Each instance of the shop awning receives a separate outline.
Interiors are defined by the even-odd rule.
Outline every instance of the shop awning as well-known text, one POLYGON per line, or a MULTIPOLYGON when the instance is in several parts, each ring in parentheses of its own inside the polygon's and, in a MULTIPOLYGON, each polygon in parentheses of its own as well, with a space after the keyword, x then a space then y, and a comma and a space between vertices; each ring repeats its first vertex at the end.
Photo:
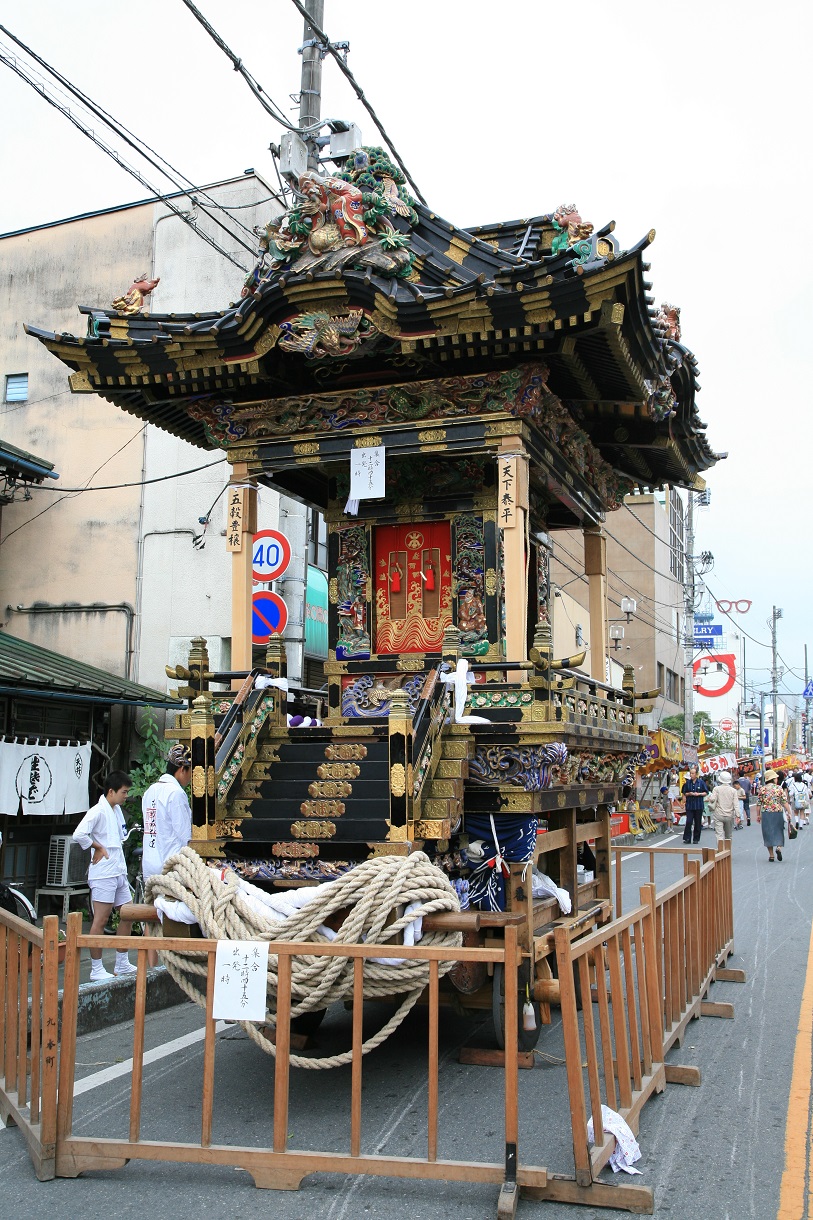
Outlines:
POLYGON ((162 707, 178 710, 186 706, 183 702, 171 700, 166 693, 142 685, 0 631, 0 693, 31 698, 96 703, 162 707))

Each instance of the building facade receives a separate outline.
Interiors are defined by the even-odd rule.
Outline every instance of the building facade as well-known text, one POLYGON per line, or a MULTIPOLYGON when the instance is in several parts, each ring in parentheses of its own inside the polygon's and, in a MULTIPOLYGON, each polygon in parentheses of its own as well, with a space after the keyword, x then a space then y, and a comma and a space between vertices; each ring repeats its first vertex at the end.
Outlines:
MULTIPOLYGON (((684 527, 685 507, 682 493, 668 486, 665 491, 627 496, 622 507, 606 520, 608 636, 611 643, 610 660, 634 666, 636 688, 658 692, 651 712, 641 715, 641 722, 656 728, 664 718, 683 712, 685 693, 684 641, 684 584, 686 568, 684 527), (634 598, 636 611, 628 616, 621 607, 623 598, 634 598)), ((556 650, 577 652, 590 644, 586 628, 589 611, 588 588, 581 537, 575 530, 557 534, 552 561, 552 578, 563 593, 553 601, 556 650)))
MULTIPOLYGON (((230 668, 230 567, 225 545, 225 493, 231 469, 222 454, 211 455, 157 427, 115 411, 94 392, 71 393, 64 366, 26 333, 25 326, 53 322, 65 332, 76 330, 78 302, 113 302, 137 279, 158 280, 144 308, 174 317, 220 307, 240 298, 244 272, 224 255, 250 268, 258 240, 253 233, 279 211, 279 204, 268 184, 254 172, 164 201, 149 200, 0 236, 0 380, 4 439, 23 450, 49 453, 58 464, 60 478, 27 499, 14 495, 4 509, 0 562, 4 631, 156 689, 168 689, 164 666, 186 661, 192 635, 205 634, 213 668, 230 668), (215 240, 226 254, 214 250, 198 233, 215 240), (199 233, 176 213, 183 211, 199 233), (87 484, 107 490, 81 491, 87 484)), ((292 666, 301 670, 306 623, 308 562, 318 564, 319 522, 300 505, 262 488, 258 504, 258 528, 284 528, 292 544, 293 560, 278 589, 288 603, 292 666)))

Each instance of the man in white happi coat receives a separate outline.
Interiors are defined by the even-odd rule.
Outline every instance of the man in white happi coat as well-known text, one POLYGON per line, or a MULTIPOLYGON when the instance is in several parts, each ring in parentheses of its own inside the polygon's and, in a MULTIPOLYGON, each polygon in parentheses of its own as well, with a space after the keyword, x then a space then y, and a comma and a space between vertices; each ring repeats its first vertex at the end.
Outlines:
POLYGON ((169 751, 165 773, 147 789, 142 798, 143 838, 142 870, 145 883, 150 876, 161 873, 166 860, 188 844, 192 836, 192 816, 189 800, 184 790, 191 778, 191 755, 187 746, 176 745, 169 751))
MULTIPOLYGON (((142 800, 143 835, 142 870, 145 884, 150 876, 160 874, 167 859, 189 843, 192 835, 192 818, 190 804, 185 790, 191 779, 191 754, 187 746, 177 745, 170 749, 164 774, 145 791, 142 800)), ((148 954, 148 966, 155 966, 158 960, 157 951, 150 950, 148 954)))

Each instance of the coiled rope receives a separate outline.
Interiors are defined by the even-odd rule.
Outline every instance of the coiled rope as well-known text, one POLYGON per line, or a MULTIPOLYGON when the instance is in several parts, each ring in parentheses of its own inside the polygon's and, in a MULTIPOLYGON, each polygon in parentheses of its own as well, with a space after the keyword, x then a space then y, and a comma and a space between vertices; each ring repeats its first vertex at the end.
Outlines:
MULTIPOLYGON (((286 920, 259 913, 247 903, 235 876, 227 874, 225 880, 188 846, 166 861, 163 873, 150 878, 145 889, 148 902, 159 896, 186 903, 207 939, 354 944, 385 944, 393 941, 414 919, 439 912, 460 910, 458 896, 444 874, 420 851, 404 857, 385 856, 367 860, 320 889, 320 895, 286 920), (346 913, 333 942, 317 929, 339 911, 346 913), (420 907, 406 916, 397 909, 417 901, 420 907)), ((353 956, 306 957, 293 956, 291 960, 291 1018, 323 1008, 353 995, 353 956)), ((361 1046, 363 1055, 378 1047, 404 1020, 429 982, 429 962, 403 958, 396 966, 370 958, 364 961, 364 998, 404 996, 396 1012, 384 1026, 361 1046)), ((206 1007, 206 991, 196 980, 207 976, 207 953, 161 951, 161 957, 174 980, 194 1003, 206 1007)), ((327 1069, 352 1062, 352 1050, 323 1058, 290 1055, 291 1064, 305 1069, 327 1069)), ((279 957, 269 953, 267 977, 268 1025, 275 1023, 279 957)), ((462 944, 461 933, 431 932, 423 935, 421 946, 455 948, 462 944)), ((275 1045, 254 1022, 240 1022, 248 1036, 266 1052, 275 1055, 275 1045)), ((439 962, 439 974, 448 973, 455 961, 439 962)))

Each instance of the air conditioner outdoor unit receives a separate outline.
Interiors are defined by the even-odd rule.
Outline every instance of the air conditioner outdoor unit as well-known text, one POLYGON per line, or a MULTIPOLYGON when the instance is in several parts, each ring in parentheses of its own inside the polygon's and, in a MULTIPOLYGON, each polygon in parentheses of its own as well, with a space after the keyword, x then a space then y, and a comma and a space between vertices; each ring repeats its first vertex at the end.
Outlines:
POLYGON ((81 886, 85 884, 90 860, 90 850, 83 849, 73 841, 71 835, 54 835, 50 838, 46 877, 46 886, 51 887, 81 886))

